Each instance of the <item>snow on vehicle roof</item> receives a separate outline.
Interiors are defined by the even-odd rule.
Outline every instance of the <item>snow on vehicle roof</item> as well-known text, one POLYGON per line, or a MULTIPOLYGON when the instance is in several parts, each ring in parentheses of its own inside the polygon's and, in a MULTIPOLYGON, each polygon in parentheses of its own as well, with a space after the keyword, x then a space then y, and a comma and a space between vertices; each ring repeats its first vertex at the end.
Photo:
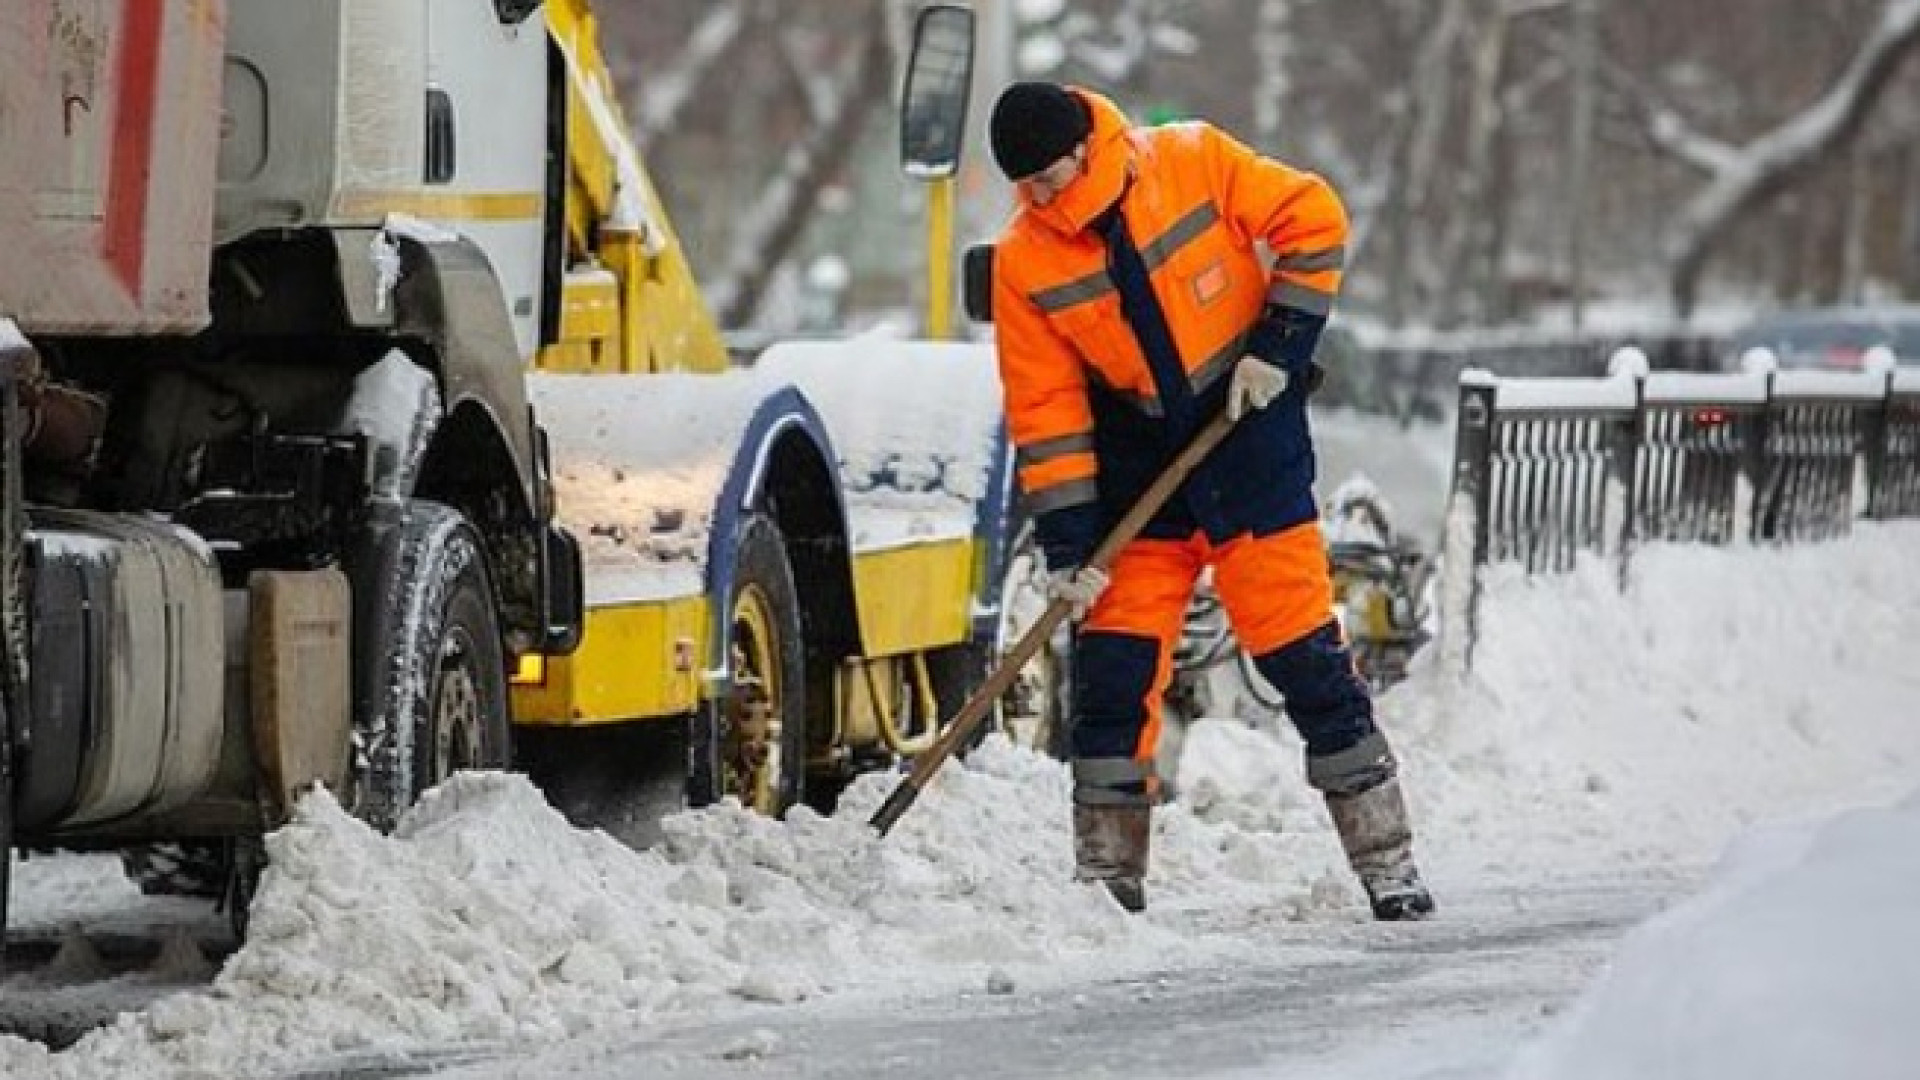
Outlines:
POLYGON ((558 519, 580 540, 591 602, 652 599, 700 592, 713 504, 762 391, 750 381, 699 375, 530 375, 529 397, 550 438, 558 519))
POLYGON ((1000 426, 1000 390, 993 350, 983 344, 901 341, 875 336, 830 342, 793 342, 776 344, 760 356, 754 368, 765 381, 795 384, 820 410, 835 443, 845 481, 863 504, 901 509, 958 507, 984 496, 991 481, 990 468, 1000 426))
POLYGON ((719 375, 534 375, 528 393, 552 443, 558 516, 582 542, 591 603, 691 595, 700 591, 714 506, 757 408, 781 387, 796 387, 823 418, 847 495, 848 524, 855 551, 871 551, 972 535, 976 502, 987 494, 999 419, 999 389, 992 353, 982 345, 911 342, 875 337, 829 342, 784 343, 771 347, 752 367, 719 375))

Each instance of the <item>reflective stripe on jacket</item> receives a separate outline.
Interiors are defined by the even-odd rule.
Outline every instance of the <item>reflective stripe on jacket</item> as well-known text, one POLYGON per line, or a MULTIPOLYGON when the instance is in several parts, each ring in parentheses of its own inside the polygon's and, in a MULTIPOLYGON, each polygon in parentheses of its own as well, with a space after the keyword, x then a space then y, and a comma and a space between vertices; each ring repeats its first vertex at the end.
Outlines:
MULTIPOLYGON (((1260 156, 1212 125, 1194 122, 1134 130, 1104 97, 1077 89, 1095 117, 1086 172, 1043 208, 1025 201, 996 246, 993 306, 1009 428, 1020 455, 1020 478, 1052 561, 1081 559, 1223 400, 1226 383, 1257 321, 1277 310, 1319 326, 1339 288, 1348 223, 1339 200, 1323 179, 1260 156), (1147 287, 1118 279, 1143 269, 1147 287), (1101 216, 1118 202, 1119 221, 1101 216)), ((1173 538, 1203 527, 1217 543, 1247 531, 1263 535, 1316 516, 1303 392, 1296 390, 1243 423, 1150 526, 1146 535, 1173 538)))

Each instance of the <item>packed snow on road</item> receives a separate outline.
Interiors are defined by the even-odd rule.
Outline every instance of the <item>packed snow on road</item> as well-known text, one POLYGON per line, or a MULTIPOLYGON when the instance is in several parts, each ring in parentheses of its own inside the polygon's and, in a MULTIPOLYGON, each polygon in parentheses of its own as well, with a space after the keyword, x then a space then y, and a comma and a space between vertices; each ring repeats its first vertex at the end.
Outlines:
MULTIPOLYGON (((1447 671, 1431 648, 1380 709, 1402 752, 1422 860, 1442 908, 1434 922, 1393 927, 1370 923, 1287 731, 1223 716, 1188 732, 1174 803, 1159 811, 1147 913, 1127 917, 1096 888, 1071 883, 1064 767, 997 739, 947 769, 884 841, 865 824, 896 777, 863 778, 831 819, 798 810, 780 824, 726 805, 669 818, 662 843, 640 852, 567 824, 522 777, 465 774, 428 796, 390 837, 374 833, 317 795, 274 837, 247 944, 196 985, 191 946, 105 983, 62 983, 59 964, 6 977, 0 1015, 17 1032, 97 995, 131 995, 141 1006, 58 1053, 24 1037, 0 1036, 0 1076, 61 1078, 449 1076, 467 1080, 543 1077, 1161 1076, 1586 1080, 1603 1077, 1906 1077, 1919 1057, 1920 930, 1905 913, 1919 890, 1920 674, 1911 661, 1920 632, 1920 525, 1864 524, 1840 542, 1757 550, 1641 549, 1623 590, 1617 564, 1596 562, 1559 578, 1487 573, 1471 672, 1447 671)), ((191 928, 206 909, 139 896, 108 857, 53 856, 15 865, 15 936, 191 928)))

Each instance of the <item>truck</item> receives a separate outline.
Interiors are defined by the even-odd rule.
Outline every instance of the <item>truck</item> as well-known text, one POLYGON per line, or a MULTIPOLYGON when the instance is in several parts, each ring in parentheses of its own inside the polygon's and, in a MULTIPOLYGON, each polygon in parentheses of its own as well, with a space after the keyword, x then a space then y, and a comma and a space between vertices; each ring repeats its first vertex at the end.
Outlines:
MULTIPOLYGON (((0 9, 0 395, 0 833, 8 848, 198 851, 241 919, 266 835, 317 785, 379 829, 454 770, 522 768, 590 819, 652 771, 673 774, 672 806, 734 798, 767 814, 831 802, 851 776, 921 749, 994 660, 1010 578, 1010 467, 990 354, 976 343, 847 339, 775 345, 748 367, 733 363, 624 122, 586 0, 24 0, 0 9)), ((919 23, 937 39, 902 132, 963 127, 968 20, 944 6, 919 23)))

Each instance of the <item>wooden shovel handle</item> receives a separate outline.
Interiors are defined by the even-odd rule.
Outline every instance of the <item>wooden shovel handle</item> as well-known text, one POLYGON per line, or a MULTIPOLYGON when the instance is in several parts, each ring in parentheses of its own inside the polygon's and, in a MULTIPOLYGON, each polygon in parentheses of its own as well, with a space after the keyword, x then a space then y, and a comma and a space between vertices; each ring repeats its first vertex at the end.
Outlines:
MULTIPOLYGON (((915 800, 958 745, 962 745, 1070 612, 1069 601, 1053 600, 964 704, 931 748, 914 758, 912 767, 870 819, 870 824, 884 837, 915 800)), ((1123 546, 1132 541, 1198 465, 1227 435, 1235 423, 1222 413, 1209 422, 1160 474, 1098 546, 1085 565, 1106 570, 1123 546)))

